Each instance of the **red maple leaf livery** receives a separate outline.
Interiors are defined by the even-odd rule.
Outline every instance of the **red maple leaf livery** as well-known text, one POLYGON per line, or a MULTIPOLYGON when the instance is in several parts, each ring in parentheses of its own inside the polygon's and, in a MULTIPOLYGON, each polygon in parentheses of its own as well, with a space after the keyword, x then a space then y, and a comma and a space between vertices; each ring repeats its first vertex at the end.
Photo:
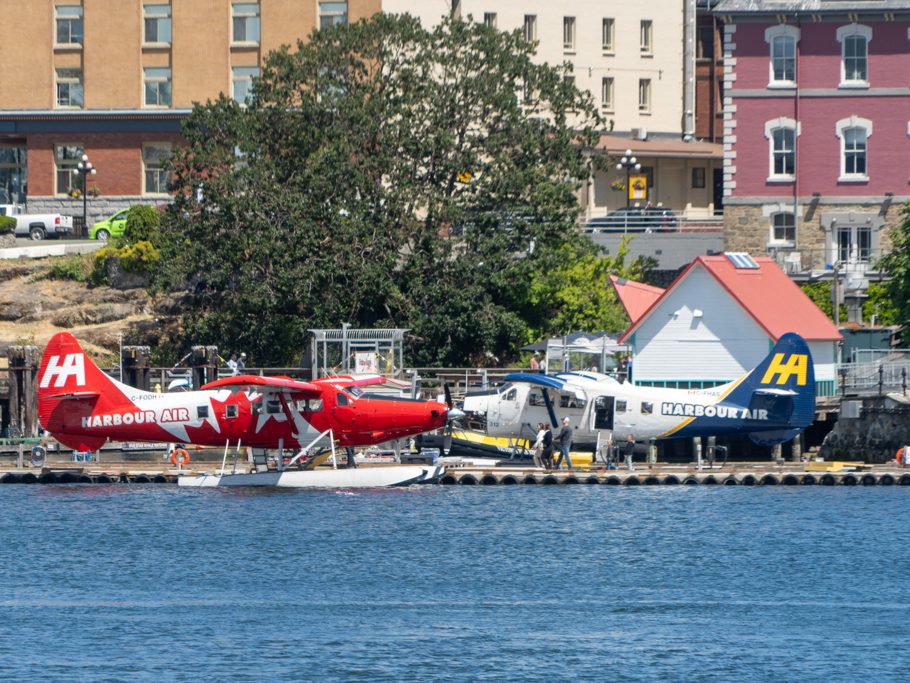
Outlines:
POLYGON ((120 441, 174 442, 223 447, 227 442, 263 448, 306 447, 320 434, 330 429, 340 446, 367 446, 434 430, 456 416, 444 403, 365 394, 360 387, 387 381, 380 376, 357 377, 345 376, 326 377, 309 383, 285 377, 233 376, 211 382, 198 391, 166 394, 148 392, 130 387, 107 376, 88 358, 73 335, 64 331, 53 336, 45 351, 39 372, 38 408, 40 424, 60 442, 75 450, 96 450, 109 439, 120 441))

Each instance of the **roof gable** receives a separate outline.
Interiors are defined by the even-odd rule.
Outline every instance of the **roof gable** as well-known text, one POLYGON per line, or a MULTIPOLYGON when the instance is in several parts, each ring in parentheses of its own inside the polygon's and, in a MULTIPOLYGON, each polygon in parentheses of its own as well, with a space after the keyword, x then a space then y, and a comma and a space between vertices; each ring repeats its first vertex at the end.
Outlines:
POLYGON ((660 288, 611 275, 610 280, 625 311, 633 325, 661 296, 665 290, 660 288))
POLYGON ((774 260, 768 257, 755 257, 754 261, 759 268, 737 268, 725 254, 698 257, 644 313, 636 319, 619 341, 624 344, 644 321, 670 293, 682 285, 695 267, 700 266, 715 279, 768 335, 775 342, 786 332, 795 332, 808 341, 840 341, 842 337, 835 326, 795 283, 779 268, 774 260))

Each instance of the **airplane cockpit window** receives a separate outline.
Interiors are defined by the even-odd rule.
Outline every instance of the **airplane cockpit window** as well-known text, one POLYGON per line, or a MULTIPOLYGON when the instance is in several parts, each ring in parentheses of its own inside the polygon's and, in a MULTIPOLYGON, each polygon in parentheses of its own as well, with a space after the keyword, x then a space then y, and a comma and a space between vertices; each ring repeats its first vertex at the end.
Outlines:
POLYGON ((650 402, 642 402, 641 407, 641 414, 653 414, 653 404, 650 402))
POLYGON ((624 400, 617 400, 615 403, 615 412, 626 412, 627 408, 627 402, 624 400))
POLYGON ((585 407, 587 401, 583 398, 579 398, 572 394, 561 394, 559 403, 561 408, 573 408, 580 409, 585 407))
POLYGON ((503 396, 503 400, 511 401, 515 401, 517 397, 517 388, 512 388, 503 396))
POLYGON ((355 386, 345 387, 344 391, 346 392, 355 398, 362 396, 365 392, 359 387, 355 386))
POLYGON ((502 394, 506 393, 508 390, 512 388, 512 384, 510 383, 506 383, 499 388, 499 393, 502 394))
POLYGON ((225 415, 227 419, 237 418, 238 413, 238 406, 235 404, 230 404, 226 406, 225 415))
POLYGON ((209 414, 209 406, 197 406, 197 418, 203 419, 208 418, 209 414))
POLYGON ((323 408, 323 399, 319 398, 320 399, 309 399, 307 408, 311 412, 320 412, 323 408))
POLYGON ((336 398, 336 402, 338 406, 346 406, 350 403, 347 396, 343 393, 338 393, 336 398))
POLYGON ((545 401, 542 393, 537 391, 531 391, 529 394, 529 406, 545 406, 545 401))
POLYGON ((260 400, 255 402, 251 403, 251 410, 252 414, 257 415, 261 415, 263 411, 263 404, 260 400))

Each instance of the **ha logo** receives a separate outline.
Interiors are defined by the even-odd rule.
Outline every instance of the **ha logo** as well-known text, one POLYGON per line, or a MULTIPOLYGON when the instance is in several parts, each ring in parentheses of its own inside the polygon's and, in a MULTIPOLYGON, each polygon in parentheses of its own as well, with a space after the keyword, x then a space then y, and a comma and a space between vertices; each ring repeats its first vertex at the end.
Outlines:
POLYGON ((52 356, 48 361, 45 371, 40 383, 40 388, 45 388, 49 387, 52 379, 55 379, 53 386, 56 388, 61 388, 65 386, 66 382, 69 377, 74 377, 76 386, 85 386, 85 375, 84 356, 81 354, 67 354, 60 365, 60 355, 52 356))

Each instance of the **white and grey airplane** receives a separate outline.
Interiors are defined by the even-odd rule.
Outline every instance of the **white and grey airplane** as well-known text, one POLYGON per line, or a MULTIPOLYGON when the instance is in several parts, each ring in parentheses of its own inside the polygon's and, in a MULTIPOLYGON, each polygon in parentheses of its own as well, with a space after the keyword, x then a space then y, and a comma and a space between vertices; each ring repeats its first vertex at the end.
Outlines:
POLYGON ((684 437, 748 435, 755 443, 767 445, 788 441, 813 422, 815 414, 815 380, 811 354, 805 341, 794 332, 782 336, 766 358, 751 372, 732 382, 712 388, 691 390, 636 386, 599 373, 571 372, 553 374, 516 373, 506 376, 504 384, 494 389, 468 392, 464 400, 464 412, 484 424, 487 435, 524 438, 532 437, 538 422, 557 426, 562 417, 568 416, 574 429, 573 444, 592 445, 609 436, 622 440, 631 433, 636 441, 684 437))

